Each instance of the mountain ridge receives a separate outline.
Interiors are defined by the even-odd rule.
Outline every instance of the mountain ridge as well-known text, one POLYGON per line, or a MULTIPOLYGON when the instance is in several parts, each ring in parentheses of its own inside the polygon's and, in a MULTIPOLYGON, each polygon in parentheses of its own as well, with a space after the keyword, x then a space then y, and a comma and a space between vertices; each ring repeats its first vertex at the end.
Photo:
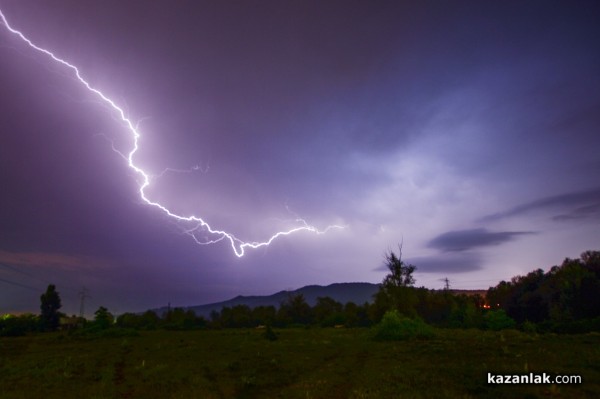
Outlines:
MULTIPOLYGON (((316 304, 318 297, 329 297, 340 303, 345 304, 349 302, 353 302, 358 305, 362 305, 366 302, 372 303, 374 296, 382 285, 377 283, 355 282, 346 282, 344 283, 333 283, 325 286, 313 284, 304 286, 295 290, 282 290, 270 295, 238 295, 230 299, 223 301, 199 305, 185 306, 177 306, 177 308, 194 311, 197 316, 209 317, 211 312, 215 311, 219 312, 225 307, 231 307, 241 305, 245 305, 251 308, 262 306, 273 306, 277 308, 286 300, 292 296, 302 294, 307 303, 312 307, 316 304)), ((449 291, 455 295, 477 295, 486 296, 486 290, 464 289, 450 289, 449 291)), ((150 309, 162 317, 170 308, 165 306, 160 308, 150 309)))
MULTIPOLYGON (((335 300, 344 304, 348 302, 353 302, 360 305, 373 301, 373 295, 379 290, 380 284, 361 282, 347 282, 345 283, 334 283, 324 286, 314 284, 305 286, 294 290, 283 290, 270 295, 253 295, 249 296, 239 295, 228 300, 200 305, 184 306, 177 306, 185 310, 193 310, 197 316, 209 317, 211 312, 216 311, 220 312, 225 307, 231 307, 239 305, 244 305, 254 308, 260 306, 274 306, 278 308, 282 302, 291 296, 302 294, 309 305, 314 307, 318 297, 330 297, 335 300)), ((168 309, 168 307, 162 307, 157 309, 150 309, 162 316, 168 309)))

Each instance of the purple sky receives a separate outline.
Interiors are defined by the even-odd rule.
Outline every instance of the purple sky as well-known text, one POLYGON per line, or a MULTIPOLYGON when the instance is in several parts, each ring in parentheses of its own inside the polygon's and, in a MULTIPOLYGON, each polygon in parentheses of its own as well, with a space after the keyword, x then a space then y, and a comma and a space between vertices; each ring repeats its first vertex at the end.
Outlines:
POLYGON ((127 153, 132 145, 131 135, 106 106, 76 81, 70 71, 31 48, 0 25, 0 312, 39 311, 39 297, 48 283, 56 283, 67 313, 79 312, 78 290, 89 288, 88 314, 103 304, 116 314, 166 305, 192 305, 227 299, 236 295, 260 295, 310 284, 358 281, 381 282, 384 253, 404 241, 403 258, 417 266, 417 285, 440 289, 446 276, 454 288, 484 288, 536 268, 546 269, 587 249, 600 249, 600 8, 597 2, 413 2, 217 2, 184 2, 108 1, 101 2, 0 0, 0 7, 10 24, 38 44, 79 67, 83 77, 121 106, 143 135, 134 161, 152 175, 169 168, 184 170, 199 165, 192 173, 167 173, 152 182, 147 194, 179 214, 194 214, 246 241, 263 241, 299 215, 320 229, 336 223, 347 227, 320 235, 300 231, 238 258, 226 242, 201 247, 182 232, 182 226, 139 199, 139 178, 110 146, 127 153))

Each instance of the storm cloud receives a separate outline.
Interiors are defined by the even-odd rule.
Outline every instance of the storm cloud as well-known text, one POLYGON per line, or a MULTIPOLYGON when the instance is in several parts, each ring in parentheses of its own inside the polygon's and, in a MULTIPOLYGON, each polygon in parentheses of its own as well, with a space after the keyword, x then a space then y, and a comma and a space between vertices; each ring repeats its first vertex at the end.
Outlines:
POLYGON ((516 216, 524 215, 532 212, 543 211, 551 212, 558 210, 564 212, 553 217, 554 220, 598 218, 600 209, 600 188, 589 189, 591 190, 580 191, 545 197, 513 207, 505 211, 485 216, 480 220, 483 222, 488 222, 516 216))
POLYGON ((433 239, 428 243, 428 247, 437 249, 446 252, 457 252, 470 250, 483 247, 499 245, 510 241, 520 236, 534 234, 533 232, 512 232, 508 231, 500 232, 491 232, 483 228, 476 229, 451 231, 442 234, 433 239))
POLYGON ((558 221, 578 220, 585 219, 583 220, 594 219, 600 219, 600 203, 590 205, 576 208, 567 213, 561 214, 553 217, 553 220, 558 221))
MULTIPOLYGON (((460 273, 476 271, 481 269, 483 265, 483 258, 480 253, 468 252, 460 253, 447 253, 428 256, 411 257, 403 259, 404 263, 416 266, 416 272, 421 273, 460 273)), ((378 271, 390 272, 388 268, 384 263, 374 270, 378 271)))
POLYGON ((481 269, 483 265, 483 260, 481 254, 471 253, 461 253, 459 254, 444 254, 429 256, 409 258, 406 262, 416 266, 419 273, 460 273, 476 271, 481 269))

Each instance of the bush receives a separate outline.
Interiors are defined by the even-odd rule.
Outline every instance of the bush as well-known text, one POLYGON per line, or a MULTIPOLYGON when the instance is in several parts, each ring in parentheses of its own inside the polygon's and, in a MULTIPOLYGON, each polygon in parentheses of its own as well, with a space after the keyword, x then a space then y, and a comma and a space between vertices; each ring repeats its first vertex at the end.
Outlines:
POLYGON ((95 313, 95 317, 93 323, 99 330, 107 329, 112 326, 114 320, 114 316, 109 312, 107 308, 100 306, 98 310, 95 313))
POLYGON ((275 341, 279 338, 278 337, 277 333, 274 332, 270 325, 267 325, 267 326, 263 334, 263 337, 268 340, 271 341, 275 341))
POLYGON ((379 340, 394 340, 423 339, 434 337, 434 329, 430 326, 420 319, 411 319, 401 315, 396 310, 385 313, 380 323, 374 327, 374 339, 379 340))
POLYGON ((115 327, 109 328, 105 328, 97 324, 91 323, 89 325, 82 329, 72 331, 69 336, 73 338, 88 339, 111 338, 128 337, 136 337, 141 334, 136 330, 131 328, 115 327))
POLYGON ((25 335, 30 333, 39 331, 40 327, 40 322, 39 317, 31 314, 24 314, 26 315, 17 316, 7 315, 0 318, 0 336, 8 336, 12 337, 25 335))
POLYGON ((516 324, 515 320, 508 316, 504 310, 500 309, 501 310, 496 310, 490 311, 485 314, 484 319, 485 327, 490 330, 497 331, 505 329, 509 329, 514 328, 516 324))
POLYGON ((537 332, 537 328, 536 324, 526 320, 527 321, 523 322, 521 327, 522 331, 526 333, 533 334, 537 332))
POLYGON ((585 319, 568 322, 556 323, 552 326, 551 331, 556 333, 577 334, 593 332, 600 332, 600 317, 590 319, 585 319))

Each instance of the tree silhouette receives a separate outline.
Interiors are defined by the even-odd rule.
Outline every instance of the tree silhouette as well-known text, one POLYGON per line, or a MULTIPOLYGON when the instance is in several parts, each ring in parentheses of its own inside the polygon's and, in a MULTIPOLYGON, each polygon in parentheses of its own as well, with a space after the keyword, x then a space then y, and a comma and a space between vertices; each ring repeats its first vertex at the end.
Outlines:
POLYGON ((597 330, 600 323, 600 251, 587 251, 581 254, 581 259, 574 259, 566 258, 560 266, 553 266, 547 273, 540 269, 531 272, 524 276, 515 276, 508 282, 502 281, 495 287, 490 287, 487 293, 487 299, 492 307, 505 310, 507 315, 522 326, 526 323, 536 323, 544 330, 560 332, 581 332, 597 330))
POLYGON ((60 323, 60 314, 58 311, 61 307, 61 300, 54 284, 50 284, 47 288, 46 292, 40 296, 41 304, 41 315, 40 320, 43 331, 56 331, 60 323))
POLYGON ((416 270, 416 266, 404 263, 401 259, 401 247, 398 257, 392 250, 386 256, 386 260, 385 265, 390 271, 383 281, 383 286, 386 288, 407 287, 414 286, 415 280, 412 274, 416 270))
POLYGON ((401 260, 402 248, 400 245, 398 256, 391 250, 385 257, 385 264, 390 272, 384 279, 380 289, 375 298, 375 308, 380 318, 386 310, 396 310, 405 315, 410 316, 416 316, 415 306, 417 301, 416 293, 413 287, 415 280, 412 275, 416 268, 414 265, 406 264, 401 260))
POLYGON ((343 310, 345 306, 341 303, 336 301, 330 297, 326 296, 327 297, 318 297, 317 302, 313 308, 314 321, 322 326, 332 326, 345 323, 343 310))
POLYGON ((111 326, 114 320, 114 316, 109 312, 107 308, 100 306, 98 310, 93 314, 95 314, 94 323, 101 329, 105 329, 111 326))
POLYGON ((311 313, 312 310, 301 293, 295 295, 291 295, 280 306, 278 318, 285 324, 291 323, 296 324, 309 324, 312 318, 311 313))

